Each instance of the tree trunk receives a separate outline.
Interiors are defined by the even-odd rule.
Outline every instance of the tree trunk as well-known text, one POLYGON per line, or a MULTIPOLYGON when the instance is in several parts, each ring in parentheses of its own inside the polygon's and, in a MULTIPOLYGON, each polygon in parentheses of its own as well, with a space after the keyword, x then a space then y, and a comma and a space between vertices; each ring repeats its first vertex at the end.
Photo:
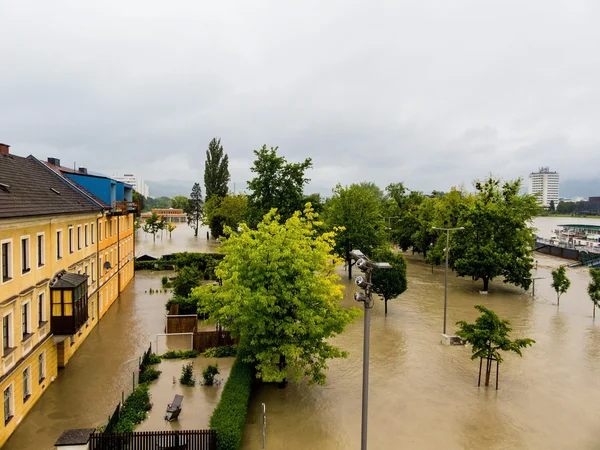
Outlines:
POLYGON ((489 277, 483 277, 483 291, 486 292, 488 291, 489 283, 489 277))
POLYGON ((492 360, 488 358, 486 364, 486 372, 485 385, 486 387, 489 386, 490 377, 491 371, 491 364, 492 360))
MULTIPOLYGON (((279 366, 279 370, 282 371, 286 366, 286 359, 285 355, 281 354, 280 353, 280 357, 278 365, 279 366)), ((287 379, 285 378, 279 383, 278 387, 281 388, 285 388, 287 384, 287 379)))
POLYGON ((198 222, 200 221, 196 220, 195 233, 195 237, 199 236, 198 235, 198 222))
POLYGON ((352 258, 349 256, 347 260, 348 268, 348 279, 351 280, 352 280, 352 258))
POLYGON ((595 312, 596 306, 597 305, 593 304, 593 319, 595 319, 595 312))
POLYGON ((153 241, 155 244, 156 233, 157 232, 153 233, 153 241))
POLYGON ((557 306, 560 306, 560 295, 557 295, 557 306))
POLYGON ((387 317, 387 305, 388 299, 386 298, 384 298, 385 310, 385 314, 387 317))

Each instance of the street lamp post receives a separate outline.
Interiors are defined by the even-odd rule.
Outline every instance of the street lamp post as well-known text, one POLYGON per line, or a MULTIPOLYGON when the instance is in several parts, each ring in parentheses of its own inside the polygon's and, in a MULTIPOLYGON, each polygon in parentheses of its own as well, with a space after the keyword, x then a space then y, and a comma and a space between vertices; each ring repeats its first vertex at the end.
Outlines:
POLYGON ((350 255, 356 260, 356 266, 364 273, 366 278, 361 276, 357 277, 355 281, 358 286, 364 289, 364 293, 358 291, 354 295, 354 300, 364 303, 364 329, 363 352, 363 373, 362 396, 361 440, 361 450, 367 450, 367 434, 368 412, 368 394, 369 372, 370 323, 370 311, 373 306, 372 291, 372 269, 391 269, 392 267, 389 263, 383 262, 375 262, 371 261, 359 250, 353 250, 350 255))
POLYGON ((448 228, 436 227, 432 227, 432 229, 446 231, 447 239, 446 238, 445 259, 445 281, 444 304, 443 331, 443 334, 446 335, 447 313, 447 302, 448 280, 448 265, 449 243, 449 235, 450 231, 464 230, 464 227, 448 228))

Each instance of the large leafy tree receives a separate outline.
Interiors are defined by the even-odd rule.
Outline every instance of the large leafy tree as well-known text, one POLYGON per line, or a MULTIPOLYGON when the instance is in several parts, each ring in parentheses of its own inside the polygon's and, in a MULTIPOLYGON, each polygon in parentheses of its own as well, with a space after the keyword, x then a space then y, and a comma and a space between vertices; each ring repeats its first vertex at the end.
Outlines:
POLYGON ((342 287, 334 270, 338 261, 333 253, 334 232, 319 234, 314 227, 319 225, 311 209, 307 208, 304 213, 296 212, 282 224, 274 209, 268 213, 255 230, 242 223, 240 232, 233 232, 221 242, 225 257, 216 270, 216 274, 222 281, 222 286, 207 286, 195 289, 191 295, 199 301, 199 308, 240 338, 240 344, 247 352, 246 360, 254 364, 259 378, 267 382, 283 382, 291 371, 296 380, 306 377, 310 383, 325 383, 326 359, 347 356, 332 344, 329 339, 340 333, 360 312, 356 309, 347 310, 339 305, 342 295, 342 287))
POLYGON ((176 278, 172 281, 173 288, 173 292, 175 296, 186 297, 189 295, 193 288, 199 286, 201 283, 201 279, 200 274, 196 268, 189 266, 184 266, 178 273, 176 278))
POLYGON ((240 194, 234 195, 230 194, 224 197, 213 196, 204 204, 204 224, 209 226, 212 236, 216 238, 223 235, 224 227, 227 226, 235 230, 237 229, 239 224, 245 220, 247 214, 248 204, 248 200, 246 194, 240 194))
POLYGON ((203 217, 203 204, 204 204, 202 196, 201 188, 199 183, 194 183, 190 197, 189 202, 189 209, 187 213, 187 219, 188 223, 194 230, 195 237, 198 235, 199 227, 203 217))
POLYGON ((454 234, 449 263, 459 276, 467 276, 483 280, 483 290, 488 291, 489 281, 498 276, 504 277, 504 282, 528 289, 531 283, 531 271, 533 267, 531 252, 534 242, 533 231, 529 224, 539 211, 535 197, 530 195, 519 196, 521 180, 500 183, 502 181, 490 177, 481 182, 475 182, 476 192, 471 201, 462 202, 459 224, 466 229, 454 234))
POLYGON ((372 273, 372 280, 374 291, 383 298, 385 306, 385 313, 387 316, 387 301, 397 297, 407 290, 406 262, 403 255, 395 252, 388 248, 385 248, 376 250, 372 257, 377 261, 387 262, 392 265, 392 269, 380 270, 374 270, 372 273))
POLYGON ((490 375, 493 361, 497 361, 498 365, 503 362, 501 351, 510 351, 522 356, 522 349, 535 344, 534 340, 528 338, 516 339, 512 342, 509 337, 511 329, 509 320, 502 320, 497 316, 495 312, 481 305, 474 306, 481 314, 474 323, 468 323, 465 321, 460 321, 456 323, 460 328, 456 334, 467 341, 471 345, 472 355, 471 359, 474 360, 478 358, 482 360, 486 359, 486 365, 485 386, 489 386, 490 375))
POLYGON ((228 193, 228 184, 230 180, 230 175, 228 167, 228 155, 225 154, 220 139, 214 138, 210 142, 206 154, 204 179, 205 187, 205 197, 207 202, 214 194, 220 197, 225 197, 228 193))
POLYGON ((590 272, 591 280, 588 286, 588 293, 594 305, 593 312, 593 317, 595 320, 596 307, 600 308, 600 269, 590 268, 590 272))
POLYGON ((313 166, 310 157, 299 163, 288 163, 284 157, 277 155, 278 147, 272 147, 268 150, 265 144, 260 150, 255 150, 256 159, 251 170, 257 175, 248 182, 248 187, 251 192, 248 198, 249 203, 248 218, 248 224, 254 228, 272 208, 276 208, 279 215, 284 220, 292 216, 295 211, 302 211, 304 206, 303 201, 303 190, 309 179, 305 178, 305 171, 313 166))
POLYGON ((551 286, 555 291, 557 295, 557 305, 560 306, 560 296, 565 293, 566 293, 569 288, 571 283, 566 274, 566 270, 564 266, 561 266, 551 271, 553 281, 551 286))
POLYGON ((171 204, 172 208, 177 209, 181 209, 185 212, 188 212, 189 208, 189 199, 185 196, 179 195, 172 198, 171 204))
POLYGON ((385 224, 380 209, 381 205, 375 193, 367 185, 353 184, 348 187, 343 187, 338 184, 334 190, 334 194, 328 203, 325 213, 326 221, 330 228, 339 231, 335 239, 337 253, 347 262, 349 279, 352 279, 352 268, 353 262, 350 252, 355 249, 359 249, 369 256, 374 250, 382 245, 385 240, 385 224))
POLYGON ((166 223, 163 217, 159 217, 156 213, 152 213, 151 217, 147 218, 144 223, 143 228, 144 232, 149 233, 153 235, 153 240, 155 243, 156 234, 160 231, 166 229, 166 223))

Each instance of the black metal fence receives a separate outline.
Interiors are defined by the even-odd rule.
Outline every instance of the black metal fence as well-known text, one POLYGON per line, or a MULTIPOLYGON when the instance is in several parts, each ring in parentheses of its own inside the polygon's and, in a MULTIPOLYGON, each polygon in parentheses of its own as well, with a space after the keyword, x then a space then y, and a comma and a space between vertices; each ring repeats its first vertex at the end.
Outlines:
POLYGON ((176 431, 162 431, 119 433, 112 434, 100 433, 92 433, 90 440, 90 450, 216 450, 216 430, 178 430, 176 431))

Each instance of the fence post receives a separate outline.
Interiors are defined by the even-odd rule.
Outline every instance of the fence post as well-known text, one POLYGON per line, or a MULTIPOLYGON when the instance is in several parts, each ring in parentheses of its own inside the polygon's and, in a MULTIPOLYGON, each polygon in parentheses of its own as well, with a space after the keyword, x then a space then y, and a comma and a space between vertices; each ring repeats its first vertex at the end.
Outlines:
POLYGON ((133 386, 133 390, 135 390, 135 372, 133 372, 132 375, 133 386))
POLYGON ((123 405, 124 401, 124 391, 122 391, 122 402, 121 402, 123 405))

